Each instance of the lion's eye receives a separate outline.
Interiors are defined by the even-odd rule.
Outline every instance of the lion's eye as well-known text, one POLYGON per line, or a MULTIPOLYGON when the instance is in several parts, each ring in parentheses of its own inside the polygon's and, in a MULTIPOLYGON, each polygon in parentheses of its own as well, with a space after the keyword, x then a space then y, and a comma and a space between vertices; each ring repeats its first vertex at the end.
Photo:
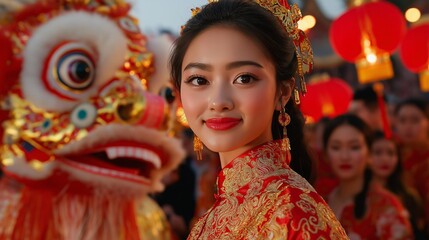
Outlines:
POLYGON ((45 67, 44 76, 45 83, 49 89, 58 95, 72 100, 78 98, 77 94, 91 87, 95 80, 96 65, 95 67, 94 55, 88 46, 75 42, 68 42, 60 45, 52 51, 45 67))
POLYGON ((67 87, 73 90, 84 90, 91 86, 94 81, 95 75, 95 68, 94 64, 89 56, 84 52, 77 50, 76 51, 70 52, 64 55, 60 60, 57 66, 57 71, 59 81, 67 87))

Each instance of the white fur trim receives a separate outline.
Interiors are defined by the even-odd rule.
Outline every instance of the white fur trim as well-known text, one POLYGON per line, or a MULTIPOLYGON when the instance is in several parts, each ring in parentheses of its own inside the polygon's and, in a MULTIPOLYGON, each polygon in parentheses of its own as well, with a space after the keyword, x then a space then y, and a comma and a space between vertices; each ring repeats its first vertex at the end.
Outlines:
POLYGON ((154 36, 148 38, 148 50, 154 54, 155 72, 151 76, 149 82, 149 90, 153 93, 158 94, 160 90, 163 86, 168 86, 170 79, 170 72, 168 68, 168 62, 169 56, 173 43, 171 37, 166 34, 154 36))
POLYGON ((62 14, 50 20, 35 30, 28 42, 24 52, 24 62, 20 80, 23 91, 24 97, 38 107, 53 111, 64 112, 73 108, 76 103, 68 100, 60 99, 45 88, 41 78, 44 65, 47 57, 51 50, 64 41, 77 41, 81 43, 86 44, 95 51, 98 55, 96 59, 96 80, 92 87, 81 94, 80 101, 84 101, 95 94, 100 86, 101 86, 113 77, 115 72, 123 63, 127 49, 127 40, 124 34, 114 21, 102 16, 85 12, 76 11, 62 14))
POLYGON ((45 179, 51 176, 53 170, 56 165, 55 161, 52 161, 44 163, 42 168, 41 168, 37 170, 32 167, 31 166, 27 161, 27 160, 21 157, 15 157, 12 165, 5 166, 4 169, 5 171, 10 172, 21 177, 34 180, 40 180, 45 179))

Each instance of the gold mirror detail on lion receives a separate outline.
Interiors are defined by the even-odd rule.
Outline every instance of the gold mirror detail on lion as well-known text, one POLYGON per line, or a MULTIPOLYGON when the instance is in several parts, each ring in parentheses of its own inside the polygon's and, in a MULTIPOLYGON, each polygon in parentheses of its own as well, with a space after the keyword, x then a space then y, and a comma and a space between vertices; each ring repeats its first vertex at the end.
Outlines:
POLYGON ((0 92, 2 129, 1 164, 4 175, 0 182, 0 239, 169 239, 168 226, 160 209, 146 194, 163 190, 162 178, 178 166, 184 155, 180 142, 167 134, 171 114, 168 105, 164 99, 151 91, 151 76, 155 70, 154 55, 147 50, 147 38, 140 31, 137 20, 128 14, 131 6, 123 0, 40 0, 24 7, 14 14, 11 21, 0 27, 0 44, 2 48, 0 55, 0 92))

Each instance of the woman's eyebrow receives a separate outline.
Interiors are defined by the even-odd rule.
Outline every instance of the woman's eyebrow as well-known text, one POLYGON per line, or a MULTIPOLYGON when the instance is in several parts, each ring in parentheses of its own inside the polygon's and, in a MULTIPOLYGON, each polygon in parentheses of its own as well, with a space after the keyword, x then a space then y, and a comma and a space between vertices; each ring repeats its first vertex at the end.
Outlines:
POLYGON ((252 61, 244 60, 246 61, 238 61, 232 62, 227 65, 227 69, 229 70, 231 69, 240 67, 245 66, 252 65, 250 66, 255 66, 259 68, 263 68, 264 67, 260 64, 256 62, 252 61))
MULTIPOLYGON (((235 61, 228 64, 227 65, 227 70, 228 70, 241 67, 244 66, 255 66, 259 68, 263 68, 264 67, 260 64, 254 61, 251 61, 245 60, 243 61, 235 61)), ((193 68, 196 68, 202 70, 210 71, 214 68, 211 65, 197 62, 192 62, 187 65, 186 66, 183 71, 193 68)))
POLYGON ((185 67, 183 71, 193 68, 195 68, 208 71, 212 70, 214 68, 211 65, 202 63, 194 62, 189 63, 186 67, 185 67))

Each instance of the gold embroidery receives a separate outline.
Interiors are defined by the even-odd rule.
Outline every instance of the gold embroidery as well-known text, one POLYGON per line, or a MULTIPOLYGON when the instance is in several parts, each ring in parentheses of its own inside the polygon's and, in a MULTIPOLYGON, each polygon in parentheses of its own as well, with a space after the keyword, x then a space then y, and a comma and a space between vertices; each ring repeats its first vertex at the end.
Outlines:
MULTIPOLYGON (((317 218, 301 219, 296 227, 292 225, 292 229, 295 231, 306 229, 308 231, 303 231, 306 235, 302 238, 305 239, 312 240, 312 235, 310 234, 314 234, 320 231, 326 229, 327 225, 334 219, 336 219, 331 209, 323 202, 317 202, 307 194, 300 194, 300 200, 295 204, 305 212, 313 214, 317 216, 317 218), (319 221, 312 221, 317 219, 319 221)), ((334 235, 332 231, 329 239, 342 239, 340 235, 335 234, 334 235)), ((341 231, 342 227, 341 228, 339 225, 335 226, 336 232, 341 231)))
POLYGON ((167 220, 161 208, 157 204, 156 202, 149 197, 146 197, 140 201, 136 203, 136 222, 138 226, 140 238, 143 239, 150 239, 167 240, 171 239, 167 220))
POLYGON ((344 231, 330 209, 322 199, 304 179, 288 167, 282 159, 279 142, 271 142, 254 149, 237 158, 229 165, 224 168, 218 177, 219 191, 215 205, 208 212, 195 226, 188 239, 286 239, 290 238, 314 239, 315 235, 319 239, 347 239, 344 231))

